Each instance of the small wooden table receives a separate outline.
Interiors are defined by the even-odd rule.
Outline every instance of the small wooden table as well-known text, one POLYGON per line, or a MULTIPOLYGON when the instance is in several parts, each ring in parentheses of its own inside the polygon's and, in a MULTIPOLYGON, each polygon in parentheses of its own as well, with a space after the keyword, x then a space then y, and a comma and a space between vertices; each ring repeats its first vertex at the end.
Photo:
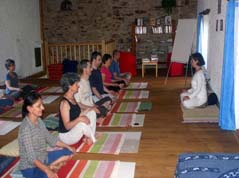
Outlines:
POLYGON ((158 61, 151 61, 149 62, 142 62, 142 78, 144 78, 145 68, 145 66, 155 66, 155 76, 157 79, 158 75, 158 61))

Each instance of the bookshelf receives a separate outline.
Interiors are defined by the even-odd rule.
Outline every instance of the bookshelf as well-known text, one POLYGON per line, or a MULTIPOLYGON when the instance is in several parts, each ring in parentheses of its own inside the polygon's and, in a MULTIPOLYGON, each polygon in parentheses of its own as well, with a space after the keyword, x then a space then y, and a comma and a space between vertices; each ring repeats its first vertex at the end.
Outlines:
POLYGON ((166 67, 167 58, 168 52, 171 52, 172 50, 175 33, 176 21, 172 19, 172 25, 168 28, 172 28, 168 31, 165 31, 165 25, 161 25, 162 29, 162 31, 156 31, 156 34, 153 28, 157 29, 158 26, 146 25, 142 26, 146 29, 146 33, 136 33, 139 32, 135 29, 138 27, 134 24, 132 24, 132 52, 136 55, 137 63, 137 68, 141 68, 142 58, 150 58, 151 54, 157 54, 159 59, 159 63, 162 64, 166 64, 164 65, 159 65, 159 67, 166 67))

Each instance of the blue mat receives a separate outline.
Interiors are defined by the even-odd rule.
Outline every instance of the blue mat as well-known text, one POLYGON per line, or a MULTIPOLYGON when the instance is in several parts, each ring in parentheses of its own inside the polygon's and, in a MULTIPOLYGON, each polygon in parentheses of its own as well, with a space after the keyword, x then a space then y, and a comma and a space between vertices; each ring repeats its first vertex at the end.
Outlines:
POLYGON ((179 157, 177 167, 176 166, 175 178, 239 178, 239 153, 237 154, 215 153, 191 153, 186 154, 181 154, 179 157))
POLYGON ((0 176, 2 176, 2 175, 5 171, 6 167, 7 169, 8 167, 16 158, 15 157, 3 156, 1 154, 0 159, 0 176))

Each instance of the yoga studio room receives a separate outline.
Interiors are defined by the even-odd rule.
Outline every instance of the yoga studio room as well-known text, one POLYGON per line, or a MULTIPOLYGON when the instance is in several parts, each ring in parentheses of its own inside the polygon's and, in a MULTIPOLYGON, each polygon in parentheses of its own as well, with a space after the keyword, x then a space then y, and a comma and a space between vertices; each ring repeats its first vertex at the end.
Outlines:
POLYGON ((239 0, 37 0, 1 0, 0 5, 0 178, 239 178, 239 34, 239 0))

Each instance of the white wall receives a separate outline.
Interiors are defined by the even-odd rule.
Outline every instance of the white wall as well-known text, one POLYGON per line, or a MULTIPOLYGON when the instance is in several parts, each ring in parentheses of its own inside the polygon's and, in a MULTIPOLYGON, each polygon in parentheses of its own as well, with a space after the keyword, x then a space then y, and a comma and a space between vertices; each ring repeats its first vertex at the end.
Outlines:
POLYGON ((221 86, 221 80, 222 70, 223 58, 224 42, 225 22, 226 10, 227 0, 222 0, 221 13, 222 14, 218 14, 217 11, 218 4, 218 0, 198 0, 198 12, 200 12, 208 8, 210 9, 210 11, 209 18, 206 18, 210 21, 208 22, 209 26, 209 30, 208 49, 208 55, 207 57, 208 61, 207 66, 210 78, 211 78, 211 82, 210 83, 212 88, 219 98, 220 100, 221 86), (220 19, 223 19, 223 31, 216 31, 216 22, 217 18, 220 22, 220 19))
POLYGON ((1 0, 0 11, 0 81, 3 81, 6 73, 6 70, 4 65, 6 58, 11 58, 15 60, 16 64, 16 71, 20 77, 24 77, 42 71, 42 67, 35 67, 35 62, 34 47, 40 47, 41 43, 40 34, 40 25, 39 4, 39 0, 1 0))

